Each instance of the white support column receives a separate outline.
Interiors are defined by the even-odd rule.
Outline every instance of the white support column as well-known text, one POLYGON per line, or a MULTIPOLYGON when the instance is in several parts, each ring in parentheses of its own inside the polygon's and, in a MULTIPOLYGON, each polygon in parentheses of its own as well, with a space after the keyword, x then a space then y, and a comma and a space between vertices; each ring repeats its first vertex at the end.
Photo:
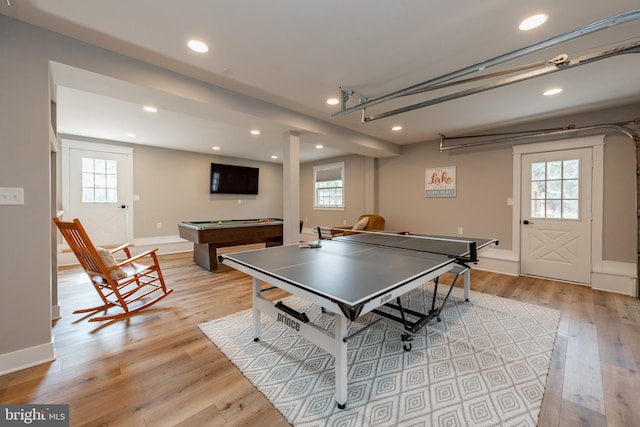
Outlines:
POLYGON ((298 243, 300 239, 300 231, 299 227, 300 215, 300 167, 299 163, 300 147, 300 138, 298 134, 290 131, 283 134, 283 204, 284 234, 283 239, 284 245, 298 243))
POLYGON ((375 173, 376 159, 373 157, 366 157, 365 160, 364 170, 365 174, 364 179, 364 212, 369 213, 377 213, 376 186, 376 177, 375 173))

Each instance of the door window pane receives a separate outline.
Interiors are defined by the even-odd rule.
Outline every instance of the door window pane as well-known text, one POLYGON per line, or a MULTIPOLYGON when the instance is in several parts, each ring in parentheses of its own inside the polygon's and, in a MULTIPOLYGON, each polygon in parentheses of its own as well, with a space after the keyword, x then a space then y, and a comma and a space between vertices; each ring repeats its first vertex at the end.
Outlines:
POLYGON ((578 159, 531 163, 531 170, 531 216, 534 218, 579 219, 579 182, 580 164, 578 159))
POLYGON ((85 203, 116 203, 118 199, 117 176, 117 161, 104 159, 92 158, 82 158, 82 201, 85 203))
POLYGON ((544 218, 545 216, 545 201, 543 200, 536 200, 532 201, 532 214, 531 212, 532 217, 537 218, 544 218))
POLYGON ((106 163, 104 159, 94 159, 94 170, 96 173, 100 173, 104 174, 106 171, 106 163))
POLYGON ((562 181, 557 180, 555 181, 548 181, 547 184, 548 189, 546 197, 548 199, 561 199, 562 191, 562 181))
POLYGON ((579 179, 579 160, 568 160, 563 162, 563 179, 579 179))
POLYGON ((106 200, 106 189, 104 188, 95 188, 94 190, 95 200, 93 201, 98 202, 105 202, 106 200))
POLYGON ((563 199, 579 199, 579 180, 565 180, 563 183, 563 199))
POLYGON ((563 218, 574 219, 578 219, 578 200, 564 200, 562 209, 563 213, 563 218))
POLYGON ((546 186, 546 182, 544 181, 536 181, 532 182, 532 199, 544 199, 545 197, 546 192, 545 190, 546 186))
POLYGON ((83 173, 82 176, 82 187, 86 188, 93 187, 94 185, 94 174, 92 173, 83 173))
POLYGON ((562 176, 562 162, 560 161, 556 161, 552 162, 547 162, 547 175, 546 177, 548 180, 553 179, 560 179, 562 176))
POLYGON ((544 180, 546 176, 546 163, 533 163, 532 166, 532 181, 537 181, 544 180))
POLYGON ((545 215, 546 213, 546 218, 561 218, 561 204, 560 200, 547 200, 546 203, 546 208, 545 215))

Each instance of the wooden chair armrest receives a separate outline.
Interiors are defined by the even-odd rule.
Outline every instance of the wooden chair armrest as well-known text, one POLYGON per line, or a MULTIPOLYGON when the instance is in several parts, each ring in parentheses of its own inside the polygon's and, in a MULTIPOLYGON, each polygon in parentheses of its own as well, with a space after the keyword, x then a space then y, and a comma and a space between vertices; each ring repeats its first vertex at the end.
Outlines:
POLYGON ((158 251, 158 247, 154 249, 148 250, 141 253, 135 256, 129 258, 118 263, 115 267, 121 267, 128 264, 132 263, 144 257, 149 256, 153 254, 157 251, 158 251))
POLYGON ((130 243, 126 243, 116 248, 112 249, 109 250, 109 252, 113 254, 130 246, 130 243))
POLYGON ((112 254, 119 252, 120 251, 126 252, 125 253, 127 257, 128 258, 132 257, 128 248, 131 246, 130 243, 126 243, 116 248, 115 248, 108 251, 112 254))

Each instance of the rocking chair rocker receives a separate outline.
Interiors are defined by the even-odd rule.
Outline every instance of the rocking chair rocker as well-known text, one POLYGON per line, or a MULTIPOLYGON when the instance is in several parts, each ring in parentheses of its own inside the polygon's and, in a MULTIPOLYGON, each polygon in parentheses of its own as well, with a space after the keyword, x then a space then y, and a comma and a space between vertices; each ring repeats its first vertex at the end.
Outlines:
POLYGON ((75 310, 73 314, 104 311, 105 314, 89 318, 91 322, 119 319, 148 308, 172 293, 173 289, 166 288, 156 254, 157 249, 149 250, 132 257, 127 243, 112 250, 95 247, 78 219, 74 219, 73 222, 64 222, 55 217, 53 220, 88 276, 103 302, 101 306, 75 310), (124 252, 126 259, 119 261, 114 260, 113 254, 120 251, 124 252), (118 312, 111 314, 106 314, 107 309, 112 307, 119 307, 118 312))

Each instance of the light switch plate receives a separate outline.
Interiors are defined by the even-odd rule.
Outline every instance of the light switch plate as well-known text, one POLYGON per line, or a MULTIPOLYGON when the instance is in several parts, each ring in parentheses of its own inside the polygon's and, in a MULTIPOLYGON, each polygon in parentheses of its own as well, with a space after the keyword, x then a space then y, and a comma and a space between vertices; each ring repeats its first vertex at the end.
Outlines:
POLYGON ((24 205, 24 188, 14 188, 0 187, 0 205, 24 205))

